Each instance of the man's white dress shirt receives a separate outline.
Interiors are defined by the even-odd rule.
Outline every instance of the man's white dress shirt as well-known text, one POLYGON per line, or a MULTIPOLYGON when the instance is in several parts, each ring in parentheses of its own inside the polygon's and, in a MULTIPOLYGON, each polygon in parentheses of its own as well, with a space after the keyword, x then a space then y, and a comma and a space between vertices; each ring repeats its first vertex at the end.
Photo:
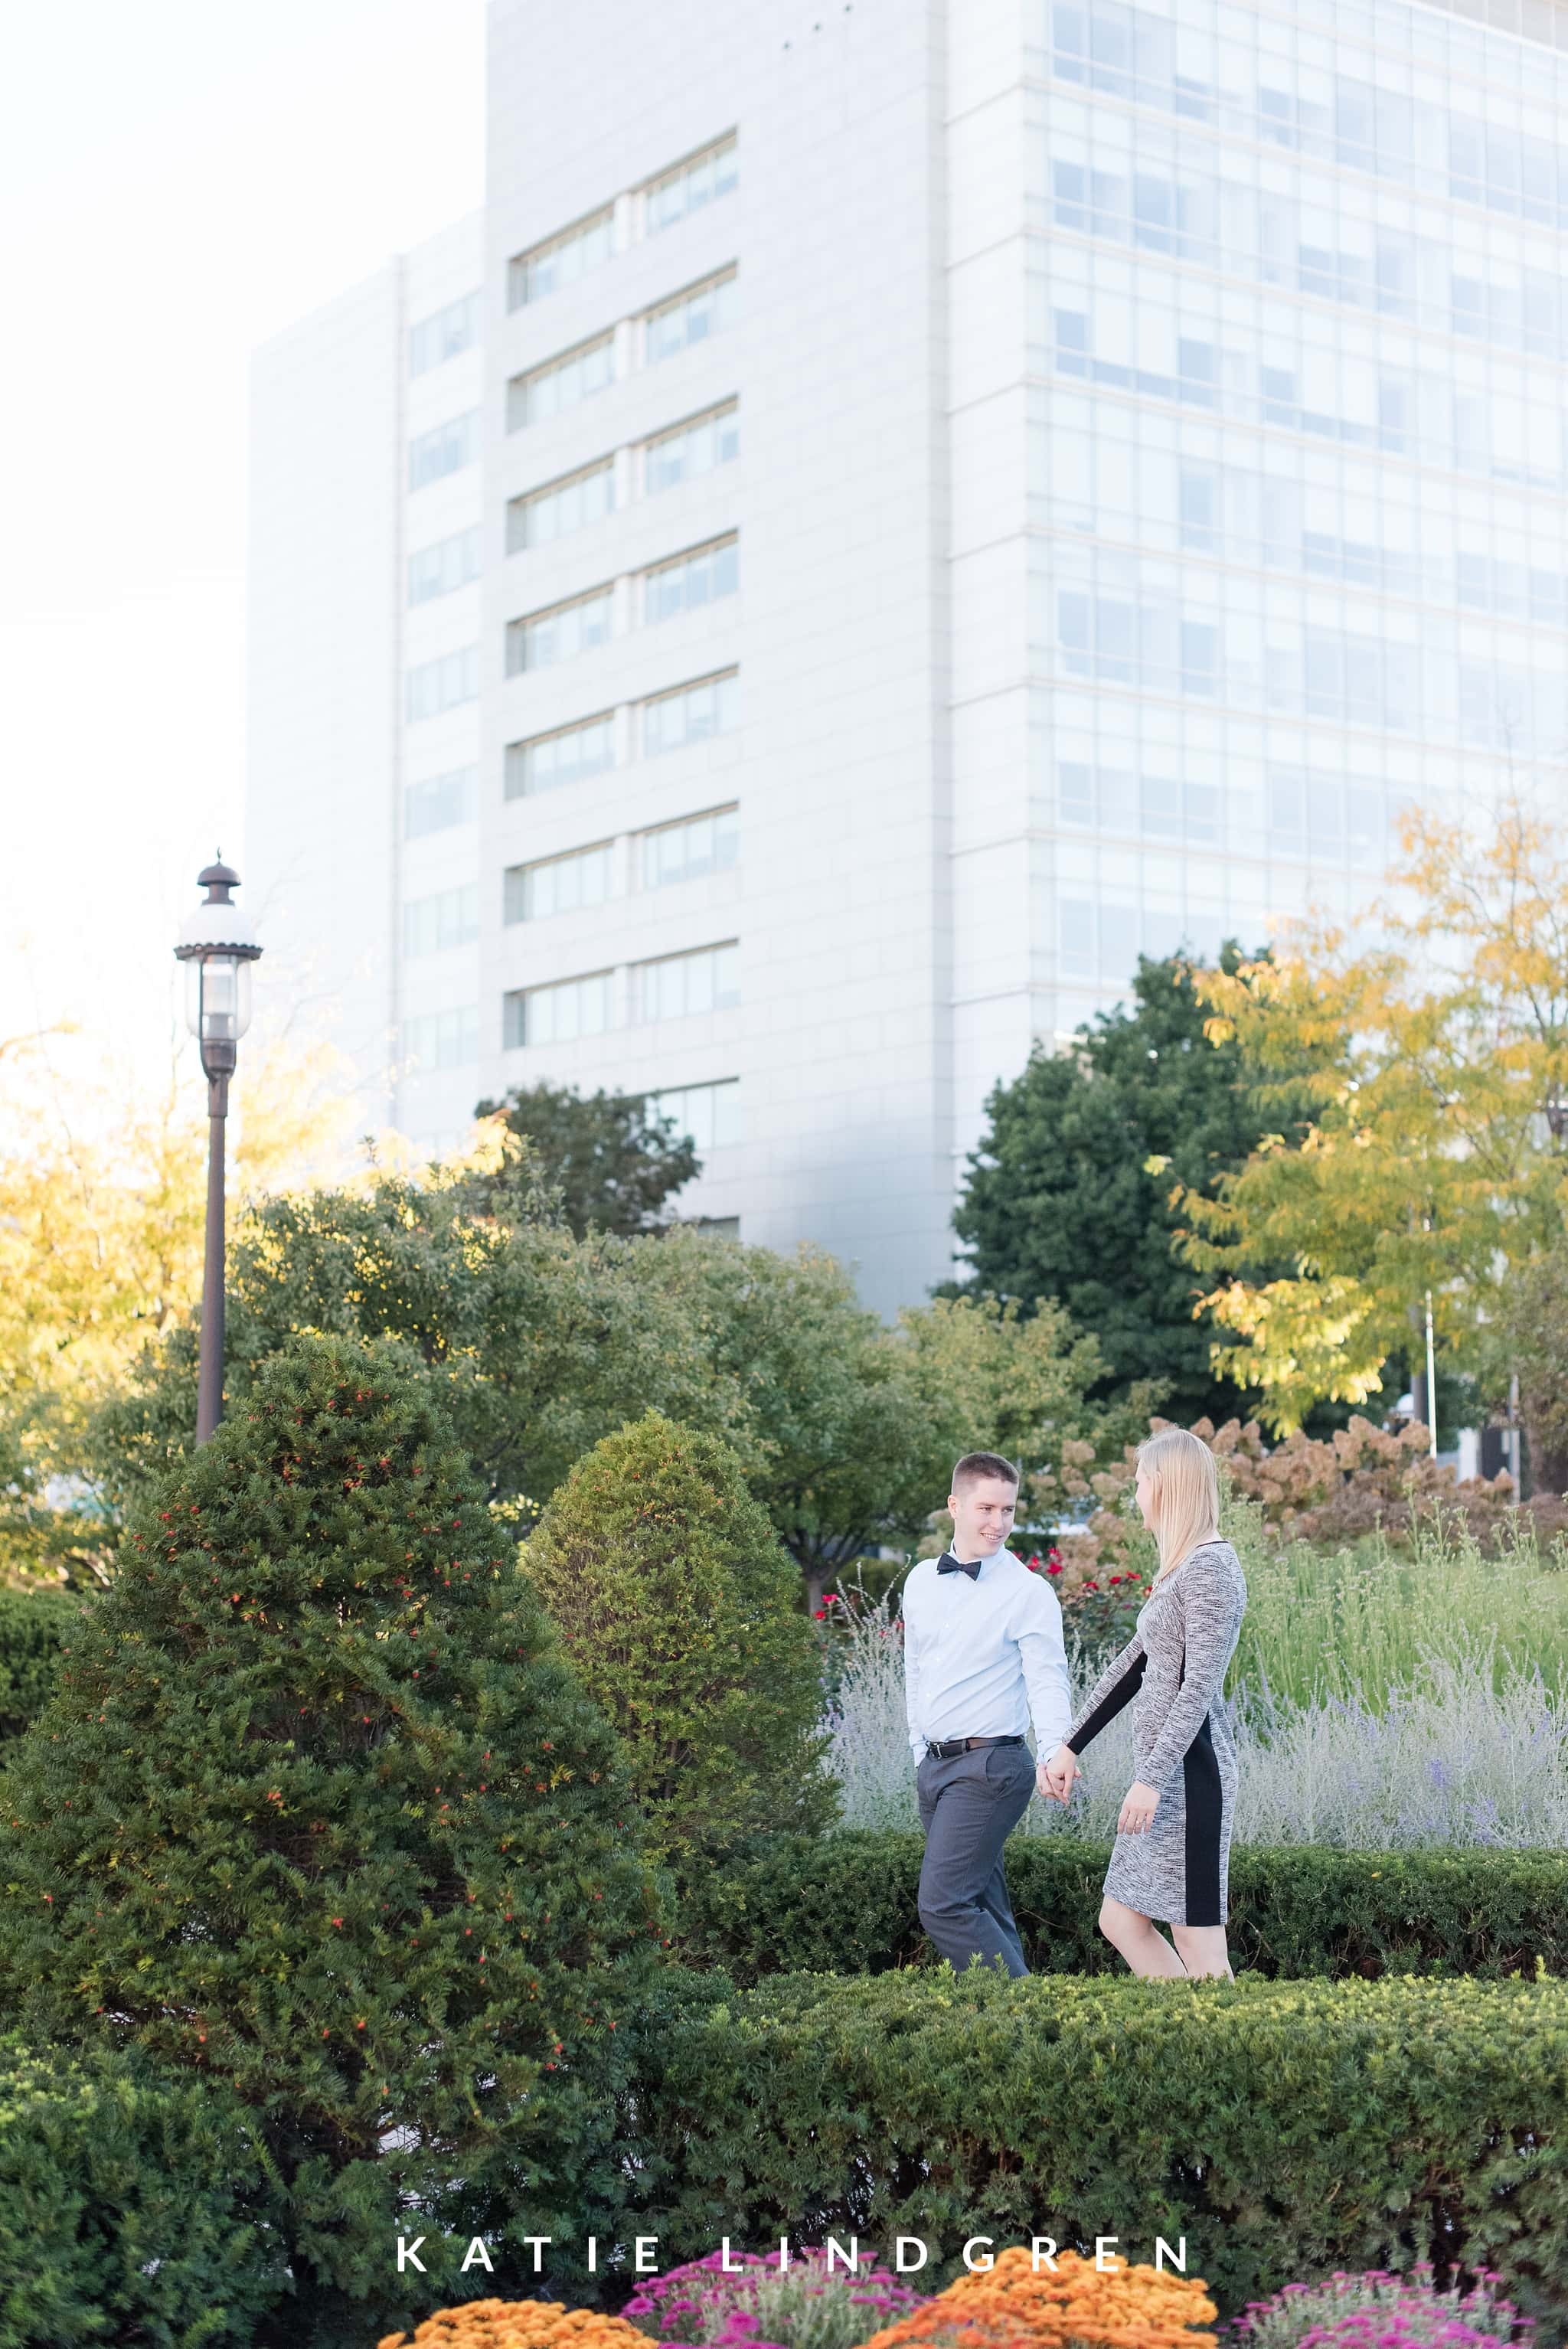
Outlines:
POLYGON ((960 1736, 1026 1733, 1032 1713, 1038 1761, 1050 1755, 1072 1723, 1072 1707, 1059 1602, 1050 1583, 1003 1547, 983 1560, 976 1578, 965 1572, 939 1573, 935 1557, 917 1561, 905 1579, 903 1599, 906 1708, 912 1752, 918 1764, 927 1744, 960 1736))

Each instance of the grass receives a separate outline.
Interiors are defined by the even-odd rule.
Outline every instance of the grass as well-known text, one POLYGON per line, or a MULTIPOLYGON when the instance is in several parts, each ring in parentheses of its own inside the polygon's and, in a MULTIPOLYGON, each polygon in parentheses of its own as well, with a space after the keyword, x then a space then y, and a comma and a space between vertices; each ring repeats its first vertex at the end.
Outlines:
POLYGON ((1568 1688, 1568 1573, 1560 1546, 1542 1553, 1531 1518, 1523 1515, 1501 1555, 1485 1556, 1456 1515, 1423 1516, 1409 1544, 1397 1548, 1377 1536, 1332 1553, 1298 1542, 1283 1548, 1269 1539, 1254 1506, 1232 1500, 1225 1510, 1226 1531, 1236 1546, 1248 1583, 1248 1603, 1229 1684, 1283 1704, 1306 1705, 1354 1695, 1374 1711, 1384 1705, 1394 1690, 1414 1686, 1433 1659, 1464 1665, 1489 1650, 1495 1688, 1537 1671, 1554 1699, 1568 1688))

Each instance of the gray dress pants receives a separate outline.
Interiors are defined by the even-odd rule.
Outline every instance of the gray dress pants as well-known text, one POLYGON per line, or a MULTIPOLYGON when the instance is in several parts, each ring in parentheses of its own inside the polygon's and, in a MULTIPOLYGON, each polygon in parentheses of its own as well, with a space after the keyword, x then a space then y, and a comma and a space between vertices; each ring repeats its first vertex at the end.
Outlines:
POLYGON ((960 1971, 972 1962, 1002 1963, 1010 1976, 1028 1973, 1002 1865, 1004 1842, 1026 1808, 1035 1786, 1036 1762, 1026 1744, 977 1747, 941 1759, 927 1752, 917 1767, 916 1786, 926 1844, 917 1898, 920 1919, 937 1952, 960 1971))

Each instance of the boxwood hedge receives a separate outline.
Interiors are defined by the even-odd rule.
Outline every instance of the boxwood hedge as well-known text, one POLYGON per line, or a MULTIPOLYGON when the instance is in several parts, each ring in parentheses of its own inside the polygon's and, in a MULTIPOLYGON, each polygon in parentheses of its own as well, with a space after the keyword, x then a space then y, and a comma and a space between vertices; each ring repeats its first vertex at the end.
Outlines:
POLYGON ((1343 2268, 1407 2268, 1417 2259, 1496 2267, 1546 2342, 1561 2340, 1568 2294, 1568 1985, 1555 1982, 1018 1979, 942 1969, 859 1979, 798 1974, 726 1992, 717 1976, 665 1979, 663 2011, 644 2018, 643 2188, 660 2232, 660 2264, 713 2249, 726 2233, 738 2246, 851 2237, 891 2262, 895 2234, 917 2236, 930 2248, 921 2283, 934 2291, 960 2272, 965 2240, 987 2236, 997 2249, 1041 2235, 1092 2252, 1097 2237, 1116 2237, 1118 2255, 1140 2261, 1187 2237, 1187 2273, 1202 2276, 1225 2317, 1285 2283, 1343 2268))
MULTIPOLYGON (((1446 1974, 1501 1980, 1515 1972, 1568 1974, 1568 1855, 1550 1850, 1354 1851, 1320 1847, 1232 1847, 1229 1933, 1233 1967, 1278 1978, 1446 1974)), ((761 1838, 684 1890, 678 1949, 687 1963, 722 1965, 739 1982, 799 1970, 867 1974, 935 1961, 917 1917, 916 1896, 923 1844, 919 1833, 844 1831, 819 1838, 783 1834, 761 1838)), ((1006 1854, 1009 1885, 1029 1967, 1039 1973, 1122 1973, 1124 1962, 1097 1930, 1109 1846, 1057 1834, 1012 1840, 1006 1854)))

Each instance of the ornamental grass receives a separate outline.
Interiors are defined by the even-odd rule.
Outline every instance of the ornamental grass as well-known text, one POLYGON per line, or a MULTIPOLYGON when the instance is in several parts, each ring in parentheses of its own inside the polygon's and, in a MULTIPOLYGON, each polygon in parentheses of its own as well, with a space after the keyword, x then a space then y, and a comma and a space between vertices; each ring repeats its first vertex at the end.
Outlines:
POLYGON ((1024 2349, 1197 2349, 1216 2340, 1205 2327, 1218 2313, 1201 2280, 1177 2277, 1146 2264, 1121 2263, 1102 2270, 1069 2249, 1037 2270, 1027 2249, 1014 2246, 997 2254, 991 2269, 961 2275, 934 2300, 872 2336, 863 2349, 923 2349, 949 2341, 953 2323, 983 2329, 994 2337, 1005 2333, 1024 2349))
MULTIPOLYGON (((794 2255, 786 2269, 757 2253, 741 2254, 727 2268, 718 2251, 644 2282, 621 2312, 663 2344, 703 2344, 703 2349, 855 2349, 876 2327, 925 2306, 924 2297, 901 2278, 872 2262, 855 2271, 828 2265, 825 2247, 809 2246, 794 2255)), ((965 2349, 1015 2349, 1012 2337, 1006 2343, 965 2344, 965 2349)))
POLYGON ((618 2317, 552 2302, 485 2299, 437 2312, 418 2324, 412 2335, 400 2331, 382 2337, 377 2349, 645 2349, 645 2335, 618 2317))

